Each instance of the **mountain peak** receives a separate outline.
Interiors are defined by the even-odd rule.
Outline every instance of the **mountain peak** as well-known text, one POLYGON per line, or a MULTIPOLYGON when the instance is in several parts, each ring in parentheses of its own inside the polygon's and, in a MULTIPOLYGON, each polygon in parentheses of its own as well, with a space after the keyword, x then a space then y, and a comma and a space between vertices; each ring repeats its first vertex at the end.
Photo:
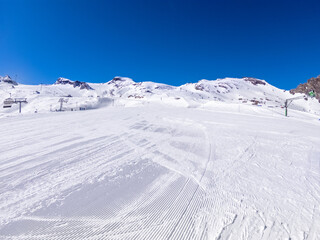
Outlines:
POLYGON ((80 89, 82 89, 93 90, 88 83, 84 82, 77 81, 73 81, 69 79, 61 77, 60 76, 54 84, 57 85, 71 85, 75 88, 76 87, 80 87, 80 89))
POLYGON ((241 79, 244 79, 242 80, 252 83, 254 85, 266 85, 266 82, 263 80, 262 80, 255 78, 249 77, 245 77, 241 79))
POLYGON ((121 88, 127 86, 135 84, 135 82, 130 78, 117 76, 115 77, 110 81, 106 83, 109 85, 112 85, 117 88, 121 88))
POLYGON ((12 78, 8 75, 4 76, 6 77, 1 77, 0 75, 0 82, 3 82, 8 83, 14 85, 18 85, 18 83, 16 81, 12 80, 12 78))
POLYGON ((109 80, 108 84, 115 84, 123 82, 126 82, 135 83, 131 78, 125 77, 115 76, 117 77, 114 77, 110 82, 109 80))

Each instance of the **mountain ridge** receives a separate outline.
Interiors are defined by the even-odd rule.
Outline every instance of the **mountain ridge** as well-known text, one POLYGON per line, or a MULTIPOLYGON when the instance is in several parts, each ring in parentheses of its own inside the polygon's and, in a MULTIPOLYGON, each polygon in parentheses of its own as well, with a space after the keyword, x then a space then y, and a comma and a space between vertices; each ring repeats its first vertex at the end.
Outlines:
MULTIPOLYGON (((154 102, 182 107, 206 107, 215 102, 220 102, 237 104, 252 105, 268 108, 282 108, 286 99, 296 97, 287 90, 283 90, 275 87, 264 80, 249 77, 239 78, 228 78, 213 80, 202 79, 195 83, 189 83, 179 86, 173 86, 165 84, 152 82, 136 82, 130 78, 118 76, 105 83, 91 83, 76 81, 60 77, 53 85, 26 85, 18 84, 14 89, 4 84, 0 85, 0 89, 7 94, 1 94, 0 105, 8 96, 28 98, 28 103, 23 107, 26 112, 43 112, 59 109, 59 104, 58 99, 68 97, 68 103, 64 104, 65 110, 70 110, 96 108, 106 105, 107 101, 102 99, 112 99, 114 105, 129 106, 154 102)), ((297 110, 314 113, 320 113, 320 104, 315 99, 305 98, 293 102, 289 107, 297 110)), ((8 112, 16 110, 14 105, 13 108, 5 110, 8 112)), ((0 106, 1 112, 5 111, 0 106)), ((305 94, 296 93, 301 95, 305 94)))

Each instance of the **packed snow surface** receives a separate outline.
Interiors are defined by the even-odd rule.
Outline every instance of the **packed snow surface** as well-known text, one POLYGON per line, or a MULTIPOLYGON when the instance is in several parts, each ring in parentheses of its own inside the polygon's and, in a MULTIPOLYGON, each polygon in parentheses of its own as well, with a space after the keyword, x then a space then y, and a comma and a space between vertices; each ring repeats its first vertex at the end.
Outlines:
MULTIPOLYGON (((39 113, 35 114, 3 114, 0 123, 0 239, 235 239, 320 239, 320 125, 319 116, 300 111, 290 110, 290 117, 283 117, 283 109, 269 108, 232 103, 209 101, 197 108, 182 104, 178 106, 169 105, 164 102, 142 102, 130 105, 129 100, 125 106, 116 105, 88 111, 39 113)), ((51 87, 44 87, 42 91, 49 91, 51 87)))

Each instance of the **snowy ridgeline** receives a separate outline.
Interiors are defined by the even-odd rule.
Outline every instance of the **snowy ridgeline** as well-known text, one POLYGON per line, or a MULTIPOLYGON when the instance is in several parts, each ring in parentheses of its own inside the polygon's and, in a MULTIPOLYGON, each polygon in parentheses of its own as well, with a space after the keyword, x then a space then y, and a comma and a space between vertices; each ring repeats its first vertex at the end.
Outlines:
MULTIPOLYGON (((210 109, 173 107, 155 102, 130 108, 110 107, 87 111, 17 115, 0 119, 0 239, 69 239, 73 240, 84 239, 226 239, 234 240, 263 239, 320 239, 320 158, 320 122, 317 116, 309 113, 292 110, 288 119, 273 109, 213 101, 214 106, 210 109)), ((41 91, 58 90, 62 86, 45 86, 41 91)), ((73 94, 80 93, 72 88, 73 94)))
MULTIPOLYGON (((61 106, 59 100, 65 98, 61 110, 71 111, 83 109, 91 109, 111 105, 125 106, 142 105, 155 102, 173 106, 209 108, 217 102, 222 102, 239 104, 244 105, 254 105, 259 107, 272 109, 283 107, 286 99, 304 95, 300 94, 293 95, 288 91, 279 89, 262 80, 251 78, 244 78, 240 79, 232 78, 219 79, 214 81, 202 80, 197 83, 187 84, 177 87, 151 82, 134 82, 131 78, 116 77, 112 80, 103 84, 88 83, 59 78, 55 84, 51 85, 17 85, 9 81, 9 77, 4 77, 5 81, 0 81, 0 114, 13 113, 17 113, 19 108, 17 104, 13 104, 11 107, 3 108, 3 103, 6 98, 27 98, 28 103, 22 105, 22 113, 48 112, 60 110, 61 106)), ((318 100, 306 97, 292 102, 289 108, 312 113, 320 114, 320 105, 318 100)))

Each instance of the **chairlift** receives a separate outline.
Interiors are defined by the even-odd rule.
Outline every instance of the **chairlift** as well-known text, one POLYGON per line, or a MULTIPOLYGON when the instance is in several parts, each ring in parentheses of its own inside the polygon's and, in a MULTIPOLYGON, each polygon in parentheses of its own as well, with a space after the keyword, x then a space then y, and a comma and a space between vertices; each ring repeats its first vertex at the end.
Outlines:
POLYGON ((12 106, 15 102, 12 98, 8 98, 4 100, 3 104, 3 108, 11 108, 12 106))

